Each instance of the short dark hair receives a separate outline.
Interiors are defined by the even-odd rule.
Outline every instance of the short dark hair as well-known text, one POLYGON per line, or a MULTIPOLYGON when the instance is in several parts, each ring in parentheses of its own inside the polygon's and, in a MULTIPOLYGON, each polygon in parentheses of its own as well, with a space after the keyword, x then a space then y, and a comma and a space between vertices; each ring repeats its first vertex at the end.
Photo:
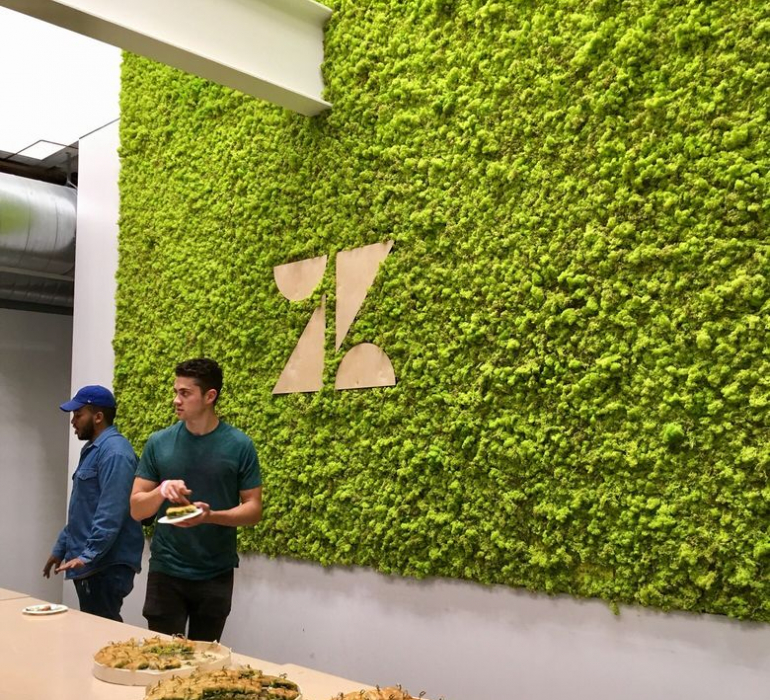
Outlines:
POLYGON ((216 403, 221 393, 223 382, 223 375, 222 370, 216 361, 208 358, 196 358, 180 362, 175 369, 175 375, 178 377, 185 377, 192 378, 204 394, 211 389, 215 389, 217 393, 214 403, 216 403))
POLYGON ((90 404, 85 406, 89 410, 92 415, 100 411, 103 415, 107 426, 113 425, 116 414, 116 407, 111 407, 99 406, 90 404))

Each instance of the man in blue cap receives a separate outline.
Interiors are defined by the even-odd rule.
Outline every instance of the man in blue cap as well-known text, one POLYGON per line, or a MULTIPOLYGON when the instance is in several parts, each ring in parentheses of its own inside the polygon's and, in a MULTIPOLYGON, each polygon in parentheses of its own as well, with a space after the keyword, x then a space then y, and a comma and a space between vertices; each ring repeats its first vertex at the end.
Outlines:
POLYGON ((113 424, 116 413, 116 403, 113 394, 103 386, 89 385, 80 389, 71 400, 59 406, 63 412, 72 412, 71 423, 78 438, 85 441, 74 476, 67 521, 43 569, 43 575, 48 579, 52 567, 74 583, 82 611, 122 622, 120 614, 123 600, 132 590, 135 573, 139 572, 144 541, 140 523, 133 520, 129 514, 130 495, 137 463, 133 448, 113 424))

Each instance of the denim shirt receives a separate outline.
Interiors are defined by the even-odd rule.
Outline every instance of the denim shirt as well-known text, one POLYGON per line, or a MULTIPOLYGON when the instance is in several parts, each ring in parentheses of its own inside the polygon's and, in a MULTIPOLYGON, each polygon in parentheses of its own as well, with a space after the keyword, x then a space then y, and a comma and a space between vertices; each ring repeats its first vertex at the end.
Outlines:
POLYGON ((141 525, 130 517, 129 502, 137 461, 133 448, 114 426, 109 426, 94 441, 86 444, 82 449, 78 466, 73 476, 73 486, 69 504, 67 524, 61 532, 52 552, 54 556, 66 560, 80 558, 87 566, 65 571, 68 579, 83 578, 112 565, 123 564, 140 571, 144 541, 141 525))

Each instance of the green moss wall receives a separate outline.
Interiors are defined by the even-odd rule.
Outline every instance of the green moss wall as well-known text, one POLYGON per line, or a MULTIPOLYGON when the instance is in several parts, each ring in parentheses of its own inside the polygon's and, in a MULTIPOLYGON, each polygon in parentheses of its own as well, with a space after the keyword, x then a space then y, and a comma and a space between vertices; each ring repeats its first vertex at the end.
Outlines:
POLYGON ((123 75, 120 258, 115 347, 121 426, 139 450, 151 432, 170 423, 174 363, 204 353, 221 361, 227 375, 222 414, 253 437, 261 455, 266 485, 264 522, 240 534, 241 549, 410 576, 439 576, 770 621, 770 517, 768 196, 769 6, 766 2, 603 1, 337 0, 326 36, 325 82, 333 110, 313 119, 304 118, 138 57, 126 56, 123 75), (334 253, 391 238, 395 242, 339 354, 333 351, 334 253), (273 397, 270 392, 322 293, 329 295, 325 387, 316 394, 273 397), (375 342, 390 356, 399 381, 395 388, 334 392, 334 375, 345 350, 360 342, 375 342), (307 302, 289 303, 273 284, 272 266, 324 254, 332 255, 323 283, 307 302))

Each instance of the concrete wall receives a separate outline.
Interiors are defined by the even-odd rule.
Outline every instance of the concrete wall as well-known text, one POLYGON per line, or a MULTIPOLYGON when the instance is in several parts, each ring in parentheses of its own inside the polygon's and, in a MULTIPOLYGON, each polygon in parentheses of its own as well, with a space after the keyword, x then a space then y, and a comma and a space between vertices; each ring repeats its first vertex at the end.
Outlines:
POLYGON ((0 510, 0 587, 21 591, 50 601, 61 602, 62 586, 60 576, 47 580, 42 577, 42 568, 66 519, 68 418, 57 406, 69 398, 72 330, 72 318, 68 316, 28 312, 0 308, 0 473, 3 485, 3 501, 0 510))

